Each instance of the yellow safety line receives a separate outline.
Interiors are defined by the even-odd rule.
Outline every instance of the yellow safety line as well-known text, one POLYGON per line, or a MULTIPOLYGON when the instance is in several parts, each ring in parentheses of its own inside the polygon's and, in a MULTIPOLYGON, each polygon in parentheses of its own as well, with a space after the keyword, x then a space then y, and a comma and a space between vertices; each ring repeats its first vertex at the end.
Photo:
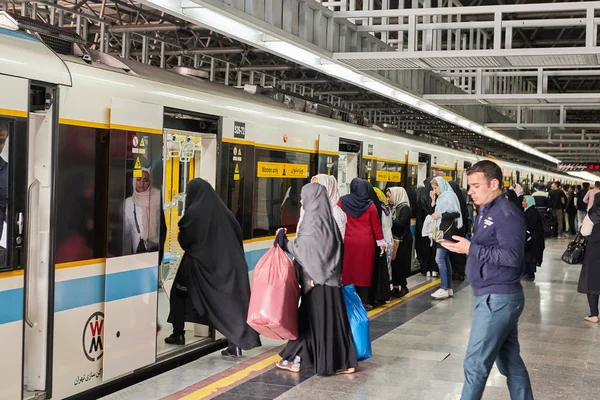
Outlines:
POLYGON ((260 371, 272 365, 282 358, 278 355, 274 355, 235 373, 194 392, 181 398, 181 400, 198 400, 203 399, 213 394, 219 390, 227 387, 249 376, 251 373, 260 371))
POLYGON ((28 114, 27 111, 20 110, 16 110, 0 108, 0 115, 5 116, 18 117, 27 118, 28 114))
POLYGON ((161 129, 152 128, 140 127, 126 125, 116 124, 112 124, 111 122, 110 127, 112 129, 122 130, 129 131, 133 131, 145 133, 156 134, 161 134, 163 133, 161 129))
POLYGON ((14 271, 0 272, 0 279, 11 278, 21 276, 25 275, 24 274, 24 270, 16 270, 14 271))
POLYGON ((77 261, 64 263, 60 263, 55 265, 55 269, 62 269, 71 268, 90 265, 103 263, 107 262, 105 258, 95 258, 97 259, 93 259, 77 261))
MULTIPOLYGON (((248 377, 251 373, 260 371, 272 365, 281 359, 280 355, 275 355, 258 362, 244 369, 230 375, 200 389, 181 398, 181 400, 200 400, 212 395, 220 389, 226 388, 248 377)), ((403 298, 394 300, 388 304, 379 307, 373 310, 368 313, 369 316, 382 312, 384 309, 389 308, 405 300, 431 288, 439 284, 441 279, 437 279, 410 292, 403 298)))
POLYGON ((429 289, 439 284, 441 279, 435 279, 435 280, 424 285, 414 290, 409 292, 407 295, 402 298, 397 299, 390 301, 390 303, 385 304, 372 310, 367 313, 369 317, 379 313, 386 309, 394 306, 409 298, 413 297, 420 293, 429 289))
POLYGON ((93 128, 104 129, 110 129, 110 124, 104 123, 91 122, 87 121, 60 118, 59 120, 59 124, 76 126, 93 128))

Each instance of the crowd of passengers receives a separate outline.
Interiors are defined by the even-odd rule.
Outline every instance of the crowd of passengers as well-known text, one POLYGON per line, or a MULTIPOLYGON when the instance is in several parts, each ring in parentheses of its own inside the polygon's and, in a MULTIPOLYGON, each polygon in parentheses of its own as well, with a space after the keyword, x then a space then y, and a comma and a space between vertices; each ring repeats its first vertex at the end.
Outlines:
MULTIPOLYGON (((478 183, 476 188, 461 189, 457 183, 438 176, 426 179, 416 191, 412 205, 407 191, 401 187, 390 187, 383 191, 358 177, 351 181, 350 194, 339 197, 337 180, 332 176, 317 175, 301 189, 301 210, 295 240, 287 237, 285 228, 278 229, 276 243, 296 259, 308 260, 310 272, 312 289, 303 293, 298 317, 299 338, 286 346, 276 367, 294 372, 306 369, 323 376, 355 372, 357 361, 341 287, 353 283, 366 311, 409 294, 408 281, 415 261, 424 276, 440 277, 440 289, 430 295, 438 301, 453 297, 452 280, 464 280, 466 274, 478 300, 481 295, 516 296, 510 304, 520 304, 501 329, 515 330, 524 302, 520 279, 533 280, 537 268, 542 265, 547 231, 559 238, 579 231, 590 238, 579 284, 579 291, 588 295, 591 313, 585 320, 598 323, 598 296, 600 292, 600 245, 600 207, 600 181, 591 189, 586 185, 576 187, 554 183, 548 188, 540 182, 532 194, 517 185, 504 191, 499 166, 490 162, 485 162, 475 170, 489 185, 483 202, 483 184, 478 183), (490 233, 494 224, 516 232, 524 226, 524 235, 515 234, 511 240, 523 247, 509 257, 493 256, 498 250, 495 236, 482 242, 487 227, 490 233), (511 281, 492 285, 482 277, 472 275, 471 261, 499 269, 503 261, 514 264, 509 277, 497 277, 511 281), (493 207, 508 217, 506 221, 496 215, 495 222, 489 210, 493 207), (411 221, 416 218, 416 229, 411 230, 411 221), (416 257, 413 261, 413 234, 416 257)), ((228 338, 230 345, 221 354, 236 357, 245 351, 261 345, 259 335, 246 324, 250 289, 240 227, 234 216, 207 182, 197 178, 188 184, 185 215, 180 222, 179 241, 185 253, 178 270, 170 297, 171 307, 169 321, 174 327, 173 334, 165 339, 166 343, 183 345, 185 341, 184 322, 191 322, 211 325, 228 338)), ((494 360, 502 355, 502 346, 486 353, 470 346, 465 363, 465 387, 462 398, 479 398, 494 360), (476 360, 485 353, 485 360, 476 360)), ((526 369, 517 352, 507 351, 509 358, 503 373, 513 376, 511 391, 520 390, 524 398, 533 398, 526 369)), ((474 320, 472 334, 495 335, 487 329, 477 330, 474 320)), ((509 312, 499 305, 499 312, 509 312)))

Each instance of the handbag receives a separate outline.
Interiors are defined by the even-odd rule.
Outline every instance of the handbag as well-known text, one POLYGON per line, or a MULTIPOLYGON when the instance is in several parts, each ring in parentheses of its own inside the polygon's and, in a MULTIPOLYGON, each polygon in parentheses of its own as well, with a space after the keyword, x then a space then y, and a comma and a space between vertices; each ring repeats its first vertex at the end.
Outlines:
POLYGON ((391 260, 395 260, 397 256, 397 253, 401 240, 397 239, 394 239, 393 242, 393 248, 391 258, 391 260))
MULTIPOLYGON (((135 254, 144 253, 148 252, 148 250, 146 246, 146 243, 141 237, 136 248, 135 254)), ((141 235, 140 227, 139 226, 137 216, 135 203, 134 203, 133 207, 133 212, 135 225, 138 235, 141 235)))
POLYGON ((561 258, 565 263, 573 265, 576 264, 582 264, 585 254, 587 238, 578 233, 574 240, 568 245, 566 249, 561 258))

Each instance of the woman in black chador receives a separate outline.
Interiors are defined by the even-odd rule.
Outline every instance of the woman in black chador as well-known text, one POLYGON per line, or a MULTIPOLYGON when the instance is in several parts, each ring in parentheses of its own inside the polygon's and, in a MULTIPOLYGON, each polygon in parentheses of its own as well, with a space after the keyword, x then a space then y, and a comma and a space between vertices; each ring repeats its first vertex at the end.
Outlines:
POLYGON ((578 285, 578 292, 587 295, 590 311, 589 316, 585 317, 586 321, 597 324, 599 321, 599 313, 598 309, 600 294, 600 193, 596 193, 593 204, 583 222, 581 229, 582 235, 587 236, 587 245, 579 280, 578 285))
POLYGON ((209 183, 199 178, 195 178, 188 184, 185 207, 185 213, 179 223, 179 243, 185 252, 176 275, 171 293, 169 322, 173 324, 174 333, 164 340, 171 344, 184 344, 184 325, 185 321, 212 326, 228 338, 230 346, 221 353, 227 356, 240 356, 242 350, 248 350, 261 345, 258 333, 246 324, 250 295, 250 288, 240 226, 231 212, 221 200, 209 183))
POLYGON ((300 372, 300 368, 312 367, 311 371, 317 375, 324 376, 340 373, 353 373, 357 365, 357 359, 341 286, 341 272, 343 256, 342 237, 333 216, 325 187, 317 183, 311 183, 304 186, 301 192, 301 200, 304 211, 304 217, 294 242, 289 242, 283 233, 283 229, 278 229, 277 242, 282 248, 293 256, 301 278, 302 294, 301 304, 298 313, 298 339, 288 342, 284 350, 280 353, 282 360, 277 363, 277 367, 294 372, 300 372))

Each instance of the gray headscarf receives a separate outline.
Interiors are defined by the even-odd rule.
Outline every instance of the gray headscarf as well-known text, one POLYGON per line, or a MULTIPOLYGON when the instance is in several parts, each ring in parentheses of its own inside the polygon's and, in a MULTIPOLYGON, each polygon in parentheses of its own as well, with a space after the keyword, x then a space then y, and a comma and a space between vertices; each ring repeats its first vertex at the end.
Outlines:
POLYGON ((317 183, 309 183, 302 188, 301 197, 304 210, 304 218, 294 242, 289 242, 287 246, 289 252, 315 282, 317 284, 331 286, 340 286, 340 281, 342 258, 342 245, 343 241, 333 215, 325 187, 317 183))

